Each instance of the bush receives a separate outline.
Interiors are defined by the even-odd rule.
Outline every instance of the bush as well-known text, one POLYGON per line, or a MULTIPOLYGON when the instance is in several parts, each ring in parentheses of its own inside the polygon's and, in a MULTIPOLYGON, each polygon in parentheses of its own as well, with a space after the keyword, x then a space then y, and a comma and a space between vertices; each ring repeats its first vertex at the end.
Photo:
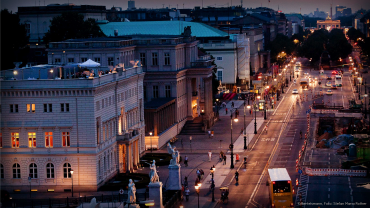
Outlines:
POLYGON ((150 180, 149 176, 148 174, 138 173, 130 173, 126 174, 124 173, 120 173, 114 178, 113 182, 107 182, 106 184, 99 188, 99 191, 119 191, 121 188, 126 190, 128 187, 129 179, 132 179, 134 182, 137 189, 144 188, 149 184, 150 180))

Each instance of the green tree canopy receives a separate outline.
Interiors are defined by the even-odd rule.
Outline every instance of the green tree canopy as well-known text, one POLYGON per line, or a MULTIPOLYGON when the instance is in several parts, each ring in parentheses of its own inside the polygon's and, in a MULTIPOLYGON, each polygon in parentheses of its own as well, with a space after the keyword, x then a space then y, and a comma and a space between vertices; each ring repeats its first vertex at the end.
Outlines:
POLYGON ((343 58, 347 57, 352 51, 352 47, 350 43, 347 40, 343 32, 343 30, 339 29, 334 29, 329 33, 329 37, 327 45, 327 51, 329 52, 331 60, 333 61, 337 61, 340 57, 343 58))
POLYGON ((21 24, 19 18, 17 14, 13 14, 6 9, 1 11, 1 51, 2 49, 1 58, 1 69, 4 70, 14 68, 15 66, 13 62, 22 62, 22 67, 27 61, 27 52, 29 51, 28 42, 29 38, 26 32, 25 26, 21 24))
POLYGON ((94 19, 90 19, 84 20, 84 15, 73 12, 66 12, 59 16, 52 18, 50 28, 44 37, 44 41, 47 45, 50 41, 51 42, 63 41, 68 39, 85 38, 89 38, 90 36, 95 37, 104 37, 105 35, 97 24, 94 19))

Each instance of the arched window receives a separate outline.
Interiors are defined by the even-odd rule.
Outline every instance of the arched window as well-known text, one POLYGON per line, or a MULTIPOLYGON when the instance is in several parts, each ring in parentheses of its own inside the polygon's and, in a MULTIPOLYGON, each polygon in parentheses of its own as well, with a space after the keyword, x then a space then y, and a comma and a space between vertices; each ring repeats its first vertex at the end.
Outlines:
POLYGON ((17 163, 16 162, 13 166, 13 178, 21 178, 20 165, 17 163))
POLYGON ((71 165, 69 163, 65 163, 63 166, 64 179, 65 178, 71 178, 71 165))
POLYGON ((46 167, 47 174, 47 178, 52 179, 54 178, 54 165, 52 163, 48 163, 46 167))
POLYGON ((4 177, 4 168, 2 164, 0 164, 0 170, 1 174, 0 172, 1 178, 2 180, 4 177))
POLYGON ((37 165, 35 163, 31 163, 29 167, 29 177, 34 178, 38 178, 37 175, 37 165))

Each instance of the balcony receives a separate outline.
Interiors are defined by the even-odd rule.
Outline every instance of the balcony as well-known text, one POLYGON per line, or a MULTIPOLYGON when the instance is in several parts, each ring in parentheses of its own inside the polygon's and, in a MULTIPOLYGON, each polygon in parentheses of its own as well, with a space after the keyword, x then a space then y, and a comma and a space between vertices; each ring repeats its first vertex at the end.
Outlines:
POLYGON ((129 130, 129 132, 121 134, 122 135, 117 135, 116 137, 118 142, 119 141, 128 141, 134 138, 139 135, 139 131, 135 129, 133 130, 129 130))
POLYGON ((191 62, 191 67, 194 68, 208 68, 212 66, 212 64, 211 60, 205 61, 203 61, 199 60, 201 61, 191 62))

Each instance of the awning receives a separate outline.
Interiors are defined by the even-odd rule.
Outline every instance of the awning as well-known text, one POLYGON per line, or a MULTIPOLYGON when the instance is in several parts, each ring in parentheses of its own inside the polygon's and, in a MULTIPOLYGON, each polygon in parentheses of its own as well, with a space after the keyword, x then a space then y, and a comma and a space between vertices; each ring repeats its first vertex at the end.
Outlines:
POLYGON ((85 62, 78 65, 81 67, 99 67, 100 65, 100 63, 98 63, 90 59, 89 59, 85 62))

